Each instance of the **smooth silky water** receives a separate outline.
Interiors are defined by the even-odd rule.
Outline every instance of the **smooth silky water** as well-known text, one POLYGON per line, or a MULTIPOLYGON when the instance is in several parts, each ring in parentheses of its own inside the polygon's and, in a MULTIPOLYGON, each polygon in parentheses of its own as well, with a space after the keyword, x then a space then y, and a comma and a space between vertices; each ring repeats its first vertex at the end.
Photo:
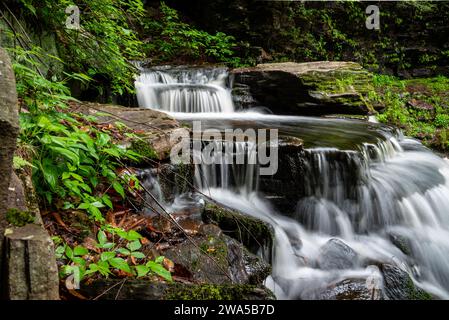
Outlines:
MULTIPOLYGON (((304 142, 306 167, 310 169, 306 173, 303 195, 296 205, 296 212, 289 216, 283 215, 258 189, 258 178, 254 164, 247 167, 223 165, 198 165, 195 178, 197 187, 216 201, 267 222, 275 228, 275 238, 272 260, 273 271, 265 284, 281 299, 320 299, 325 289, 346 279, 365 279, 376 282, 382 288, 382 276, 376 265, 388 263, 408 272, 417 286, 440 298, 449 299, 449 164, 414 140, 403 137, 399 131, 380 124, 360 121, 271 115, 247 111, 235 112, 225 69, 162 69, 144 70, 136 83, 140 105, 168 112, 180 121, 188 123, 200 119, 203 128, 278 128, 279 134, 301 138, 304 142), (350 268, 328 270, 320 266, 320 252, 323 245, 333 238, 339 238, 357 253, 358 257, 350 268), (408 244, 409 254, 404 254, 392 241, 392 235, 399 237, 408 244), (337 153, 344 155, 338 161, 333 157, 337 153)), ((252 148, 244 144, 235 149, 251 156, 252 148)))

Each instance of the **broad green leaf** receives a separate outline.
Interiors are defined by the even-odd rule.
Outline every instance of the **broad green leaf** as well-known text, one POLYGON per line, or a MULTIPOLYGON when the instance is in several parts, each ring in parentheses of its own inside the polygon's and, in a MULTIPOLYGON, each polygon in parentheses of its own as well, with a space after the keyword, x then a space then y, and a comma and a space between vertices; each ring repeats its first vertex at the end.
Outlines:
POLYGON ((89 208, 90 206, 90 204, 88 203, 81 203, 78 207, 78 209, 83 209, 85 210, 89 208))
POLYGON ((91 202, 91 206, 93 206, 97 208, 102 208, 104 207, 103 203, 99 202, 100 201, 96 201, 92 203, 91 202))
POLYGON ((86 264, 86 260, 85 260, 81 257, 74 257, 73 256, 72 261, 75 263, 79 265, 84 267, 86 264))
POLYGON ((115 252, 103 252, 100 257, 100 258, 102 261, 106 261, 115 257, 116 256, 115 252))
POLYGON ((89 254, 88 249, 87 249, 81 246, 76 246, 73 250, 74 255, 77 256, 81 256, 89 254))
POLYGON ((118 181, 114 181, 112 185, 115 191, 121 195, 123 199, 124 197, 125 199, 125 194, 124 190, 122 186, 118 181))
POLYGON ((106 243, 107 239, 107 237, 104 231, 100 230, 99 232, 98 230, 97 238, 100 245, 104 245, 106 243))
POLYGON ((131 254, 131 253, 128 249, 122 248, 120 248, 116 251, 123 255, 127 255, 127 256, 131 254))
POLYGON ((66 245, 65 249, 65 253, 68 258, 71 259, 73 258, 73 250, 69 247, 71 246, 66 245))
POLYGON ((113 209, 113 205, 111 199, 110 201, 110 197, 106 194, 104 194, 101 198, 101 199, 105 205, 106 204, 109 208, 113 209))
POLYGON ((46 158, 43 160, 43 164, 42 168, 45 181, 48 183, 51 189, 54 189, 56 186, 58 178, 58 172, 54 164, 50 159, 46 158))
POLYGON ((78 165, 79 163, 79 159, 78 155, 74 152, 68 149, 65 149, 61 147, 50 147, 54 152, 63 156, 69 160, 72 161, 73 164, 78 165))
POLYGON ((127 239, 128 241, 132 241, 137 240, 142 238, 142 237, 139 233, 134 230, 130 230, 127 234, 126 240, 127 239))
POLYGON ((162 265, 153 261, 148 261, 150 262, 147 262, 146 266, 150 268, 151 271, 165 279, 171 282, 172 281, 172 277, 169 271, 165 269, 162 265))
POLYGON ((132 252, 131 255, 132 256, 138 259, 143 259, 147 256, 141 252, 136 251, 138 252, 132 252))
POLYGON ((115 257, 117 258, 114 258, 108 260, 108 261, 111 266, 115 268, 123 271, 128 273, 132 273, 128 264, 124 259, 115 257))
POLYGON ((142 277, 146 275, 147 275, 150 270, 149 267, 148 267, 144 265, 137 265, 139 266, 135 266, 135 268, 137 272, 137 277, 142 277))
POLYGON ((130 250, 133 251, 135 251, 141 248, 142 246, 139 240, 134 240, 136 241, 129 242, 126 247, 130 250))
POLYGON ((104 133, 98 133, 97 136, 97 144, 101 147, 105 146, 110 140, 110 136, 104 133))

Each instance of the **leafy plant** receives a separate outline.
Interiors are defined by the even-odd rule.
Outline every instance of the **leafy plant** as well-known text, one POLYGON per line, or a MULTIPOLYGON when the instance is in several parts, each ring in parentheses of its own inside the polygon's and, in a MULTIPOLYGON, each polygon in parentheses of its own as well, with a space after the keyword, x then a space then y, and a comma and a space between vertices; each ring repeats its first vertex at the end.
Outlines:
POLYGON ((97 237, 96 250, 90 250, 82 246, 76 246, 72 249, 68 244, 63 244, 60 238, 53 239, 57 245, 56 254, 58 259, 63 261, 64 265, 61 268, 61 274, 64 276, 74 275, 74 280, 78 283, 87 277, 91 277, 97 274, 106 277, 112 276, 114 270, 122 271, 131 276, 142 277, 153 274, 161 277, 170 282, 172 281, 171 273, 163 265, 164 257, 160 256, 154 260, 148 260, 145 254, 140 251, 142 246, 141 242, 142 236, 133 230, 127 232, 121 229, 106 226, 104 230, 98 230, 97 237), (118 237, 115 242, 108 239, 106 231, 112 235, 118 237))

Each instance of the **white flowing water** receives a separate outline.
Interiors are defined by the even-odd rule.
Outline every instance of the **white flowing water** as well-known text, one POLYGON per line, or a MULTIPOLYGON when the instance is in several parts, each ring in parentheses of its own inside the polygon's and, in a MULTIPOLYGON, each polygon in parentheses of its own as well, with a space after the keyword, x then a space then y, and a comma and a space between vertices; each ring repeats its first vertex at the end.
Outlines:
MULTIPOLYGON (((352 121, 266 115, 250 113, 225 113, 233 110, 228 88, 220 70, 205 76, 200 73, 176 75, 158 71, 143 74, 136 84, 141 105, 174 112, 218 112, 214 114, 173 114, 180 120, 200 119, 212 126, 278 127, 286 133, 304 139, 307 149, 304 154, 305 173, 304 186, 298 201, 295 214, 288 216, 279 211, 258 189, 258 179, 254 165, 198 165, 195 178, 197 186, 217 201, 267 222, 274 227, 276 237, 272 257, 273 272, 265 283, 281 299, 325 299, 324 291, 345 279, 358 279, 375 282, 382 288, 382 275, 377 265, 384 263, 396 266, 409 274, 417 285, 439 298, 449 299, 449 164, 419 144, 379 125, 352 121), (355 251, 357 256, 350 267, 323 268, 322 257, 323 246, 336 237, 355 251), (407 247, 407 253, 394 242, 399 237, 407 247), (220 87, 222 95, 212 90, 213 85, 220 87), (192 97, 205 94, 209 97, 202 100, 192 97)), ((252 148, 246 144, 235 145, 236 152, 244 152, 250 158, 252 148)))
POLYGON ((222 113, 232 113, 234 108, 230 91, 227 87, 227 74, 226 69, 172 69, 161 71, 162 70, 149 69, 142 72, 135 82, 138 102, 140 106, 164 111, 173 112, 202 113, 206 112, 211 113, 217 112, 222 113))

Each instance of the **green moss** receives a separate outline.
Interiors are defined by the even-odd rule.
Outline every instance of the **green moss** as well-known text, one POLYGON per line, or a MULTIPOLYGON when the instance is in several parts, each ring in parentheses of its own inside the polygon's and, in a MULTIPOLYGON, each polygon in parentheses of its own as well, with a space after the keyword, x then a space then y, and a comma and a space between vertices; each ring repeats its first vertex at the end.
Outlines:
POLYGON ((15 208, 12 208, 7 210, 6 217, 7 222, 14 226, 21 227, 27 224, 36 222, 35 221, 35 216, 31 213, 27 211, 21 211, 15 208))
POLYGON ((431 300, 433 299, 432 295, 422 289, 416 287, 411 278, 409 278, 407 284, 406 283, 408 294, 408 299, 411 300, 431 300))
POLYGON ((375 94, 370 95, 370 100, 385 105, 383 113, 378 116, 379 121, 385 123, 397 126, 403 130, 405 134, 421 140, 425 145, 441 152, 445 152, 449 151, 449 142, 447 129, 449 128, 449 78, 440 76, 438 77, 406 80, 402 80, 389 76, 374 76, 375 94))
POLYGON ((131 150, 139 154, 145 158, 150 159, 157 159, 158 157, 156 152, 152 147, 148 141, 147 141, 143 138, 139 139, 136 139, 132 140, 131 145, 131 150))
MULTIPOLYGON (((169 287, 166 291, 165 299, 170 300, 247 300, 256 295, 256 291, 260 291, 261 288, 251 285, 214 285, 208 284, 191 286, 181 285, 176 285, 176 284, 169 287)), ((266 295, 263 299, 274 299, 274 295, 268 290, 264 289, 266 295)))
POLYGON ((248 216, 239 213, 219 206, 213 203, 207 203, 203 215, 203 220, 209 223, 215 223, 229 236, 234 238, 249 248, 251 252, 257 251, 260 246, 265 246, 270 248, 274 240, 274 235, 273 230, 270 225, 258 219, 248 216))

